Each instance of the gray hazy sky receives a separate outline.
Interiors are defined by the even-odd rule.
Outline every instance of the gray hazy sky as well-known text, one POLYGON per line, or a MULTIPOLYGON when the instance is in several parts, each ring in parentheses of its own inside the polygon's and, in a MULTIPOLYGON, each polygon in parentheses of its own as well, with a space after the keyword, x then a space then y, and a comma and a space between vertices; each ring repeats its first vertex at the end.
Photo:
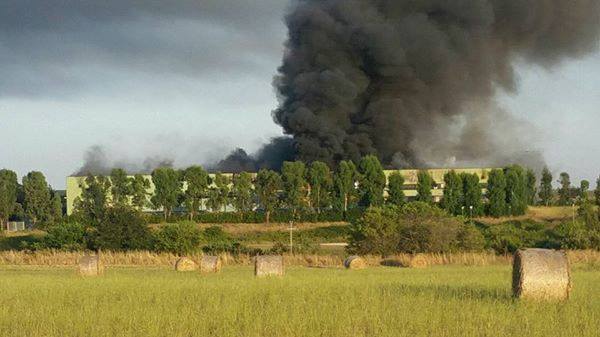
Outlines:
MULTIPOLYGON (((286 0, 265 0, 139 1, 131 0, 79 1, 3 0, 0 6, 0 134, 4 140, 0 149, 0 166, 16 170, 20 176, 31 170, 42 170, 55 188, 64 188, 66 177, 81 166, 85 152, 94 145, 101 145, 114 162, 142 163, 146 158, 172 158, 177 166, 214 162, 239 145, 253 152, 271 137, 281 135, 280 128, 273 123, 270 114, 278 103, 271 82, 281 61, 286 30, 282 20, 287 4, 286 0)), ((539 139, 530 149, 543 151, 548 164, 554 172, 568 171, 574 181, 584 178, 595 181, 600 173, 600 85, 600 52, 578 60, 569 60, 553 70, 519 64, 519 92, 515 95, 498 94, 498 100, 508 111, 532 124, 539 139)))

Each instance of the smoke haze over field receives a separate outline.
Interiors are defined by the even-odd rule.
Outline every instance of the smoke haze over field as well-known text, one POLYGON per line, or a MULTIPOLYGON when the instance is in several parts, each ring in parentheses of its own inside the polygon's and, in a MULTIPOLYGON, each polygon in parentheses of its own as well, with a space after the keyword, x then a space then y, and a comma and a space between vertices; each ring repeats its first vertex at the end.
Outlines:
POLYGON ((299 158, 307 161, 320 160, 333 164, 344 159, 356 160, 366 154, 377 154, 387 166, 413 167, 459 165, 501 165, 515 161, 537 166, 543 161, 541 154, 528 147, 536 131, 527 123, 516 119, 498 107, 494 99, 498 91, 513 92, 518 90, 514 65, 519 60, 551 68, 565 59, 579 57, 597 49, 600 29, 600 2, 595 0, 486 0, 407 0, 304 0, 298 2, 285 19, 290 33, 284 60, 275 82, 281 101, 280 107, 273 113, 275 121, 294 139, 299 158))

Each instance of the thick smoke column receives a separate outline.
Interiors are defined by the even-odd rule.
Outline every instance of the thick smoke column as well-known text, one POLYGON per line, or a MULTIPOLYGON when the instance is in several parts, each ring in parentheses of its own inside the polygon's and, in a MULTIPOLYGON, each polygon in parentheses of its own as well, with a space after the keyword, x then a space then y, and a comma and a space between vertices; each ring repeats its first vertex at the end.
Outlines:
POLYGON ((329 0, 298 0, 285 20, 290 32, 283 64, 275 81, 281 103, 273 118, 294 139, 300 160, 321 160, 333 164, 342 159, 357 159, 363 155, 373 153, 378 155, 386 165, 409 166, 484 164, 490 165, 532 156, 525 154, 528 131, 518 132, 525 125, 497 107, 493 99, 499 89, 514 93, 517 86, 513 65, 517 60, 550 68, 565 59, 578 57, 594 50, 598 45, 600 25, 600 1, 596 0, 329 0))

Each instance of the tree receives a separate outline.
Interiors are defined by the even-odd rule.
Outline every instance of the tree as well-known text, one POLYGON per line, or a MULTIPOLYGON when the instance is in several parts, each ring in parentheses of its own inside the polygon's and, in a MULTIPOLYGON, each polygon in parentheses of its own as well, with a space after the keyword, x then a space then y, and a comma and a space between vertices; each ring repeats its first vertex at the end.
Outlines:
POLYGON ((542 176, 541 180, 540 189, 538 194, 540 201, 543 205, 548 206, 552 203, 553 195, 552 180, 553 178, 551 173, 547 167, 545 167, 542 172, 542 176))
POLYGON ((233 204, 238 212, 247 212, 251 211, 254 207, 254 192, 253 188, 252 177, 249 173, 245 172, 241 172, 233 177, 233 184, 232 188, 233 204))
POLYGON ((483 214, 483 208, 481 187, 479 183, 480 179, 476 173, 470 174, 462 173, 463 189, 463 202, 465 207, 468 211, 470 216, 479 216, 483 214))
POLYGON ((284 162, 282 168, 283 196, 283 201, 286 207, 292 210, 294 216, 298 210, 303 207, 305 203, 307 182, 306 179, 306 172, 305 163, 298 161, 294 162, 284 162))
POLYGON ((562 206, 566 206, 571 205, 572 201, 571 194, 571 185, 569 173, 563 172, 560 175, 559 183, 561 187, 560 187, 558 192, 559 196, 559 204, 562 206))
POLYGON ((152 173, 152 180, 155 186, 155 191, 154 196, 150 199, 156 208, 162 208, 165 221, 171 214, 173 209, 180 204, 180 198, 182 189, 180 177, 180 172, 168 167, 156 168, 152 173))
POLYGON ((186 185, 186 189, 184 193, 184 201, 190 217, 190 220, 193 220, 202 204, 202 200, 207 196, 207 191, 210 184, 210 179, 208 173, 200 166, 192 166, 183 171, 183 180, 186 185))
POLYGON ((209 195, 209 201, 208 199, 209 206, 214 212, 221 210, 225 211, 228 204, 229 198, 229 178, 221 173, 216 173, 214 180, 214 186, 210 188, 209 195))
POLYGON ((27 174, 23 179, 24 203, 24 210, 27 217, 31 220, 33 225, 37 225, 38 221, 47 221, 51 219, 50 212, 51 207, 50 200, 51 202, 50 189, 43 174, 41 172, 33 171, 27 174))
POLYGON ((61 220, 63 216, 63 210, 62 199, 60 195, 58 193, 54 192, 50 203, 51 204, 50 213, 51 218, 53 223, 55 224, 61 221, 61 220))
POLYGON ((596 204, 598 206, 600 206, 600 177, 599 177, 596 182, 596 186, 595 193, 594 191, 596 204))
POLYGON ((527 209, 527 181, 526 174, 522 167, 518 165, 513 165, 505 169, 506 185, 506 192, 507 204, 509 208, 509 215, 524 215, 527 209))
POLYGON ((452 170, 444 175, 444 186, 443 197, 441 205, 447 212, 451 214, 458 215, 462 213, 463 197, 463 184, 461 176, 452 170))
POLYGON ((118 168, 111 170, 110 179, 112 187, 111 190, 112 204, 114 205, 125 206, 129 205, 131 192, 131 182, 125 170, 118 168))
POLYGON ((530 169, 528 169, 526 173, 526 184, 527 200, 527 204, 530 205, 535 205, 535 201, 537 190, 536 185, 537 181, 536 180, 536 176, 534 171, 530 169))
POLYGON ((355 165, 352 161, 341 161, 338 166, 338 170, 334 178, 335 192, 336 196, 343 211, 347 213, 349 206, 356 195, 356 184, 359 179, 359 175, 355 165))
POLYGON ((106 210, 107 198, 110 187, 110 181, 103 176, 96 177, 90 174, 79 184, 82 191, 81 195, 75 199, 74 206, 75 210, 74 214, 81 222, 95 227, 103 217, 106 210))
POLYGON ((148 204, 148 198, 149 194, 148 190, 151 186, 150 181, 141 174, 137 174, 132 178, 130 179, 131 193, 132 198, 131 202, 133 207, 140 211, 144 209, 148 204))
POLYGON ((586 202, 588 199, 588 193, 590 185, 590 182, 587 180, 583 180, 580 182, 579 195, 579 196, 582 202, 586 202))
POLYGON ((418 201, 429 203, 433 202, 432 194, 431 190, 433 189, 434 185, 434 181, 428 171, 423 170, 418 172, 417 190, 417 194, 416 199, 418 201))
POLYGON ((310 198, 313 207, 320 213, 321 208, 327 206, 330 201, 330 192, 333 184, 333 180, 331 172, 328 166, 324 162, 315 161, 311 165, 308 171, 308 177, 310 185, 310 198))
POLYGON ((2 169, 0 172, 0 228, 4 228, 5 222, 9 220, 10 216, 13 214, 17 202, 17 198, 18 182, 16 173, 10 170, 2 169))
POLYGON ((383 195, 386 184, 386 178, 379 160, 375 155, 369 155, 362 158, 359 164, 359 169, 360 177, 359 184, 360 204, 365 207, 378 206, 383 205, 383 195))
POLYGON ((400 206, 404 205, 405 201, 404 186, 404 182, 405 182, 404 178, 400 172, 393 172, 388 179, 388 197, 387 202, 393 205, 400 206))
POLYGON ((488 180, 487 194, 488 200, 488 211, 490 216, 497 217, 501 217, 507 213, 506 192, 506 181, 504 171, 500 169, 495 169, 490 172, 488 180))
POLYGON ((282 185, 281 177, 278 173, 270 170, 261 169, 257 175, 255 186, 259 202, 266 215, 266 223, 269 224, 271 212, 277 207, 279 200, 278 193, 282 185))

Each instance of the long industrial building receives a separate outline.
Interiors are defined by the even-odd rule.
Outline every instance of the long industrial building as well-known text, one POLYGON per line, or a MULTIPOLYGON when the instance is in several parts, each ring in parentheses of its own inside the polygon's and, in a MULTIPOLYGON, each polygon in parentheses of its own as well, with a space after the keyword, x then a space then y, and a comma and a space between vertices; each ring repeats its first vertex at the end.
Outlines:
MULTIPOLYGON (((443 196, 444 180, 444 175, 448 172, 452 170, 458 173, 478 174, 483 191, 485 188, 489 172, 493 169, 489 168, 459 168, 457 169, 426 169, 433 178, 435 183, 432 192, 435 201, 439 202, 443 196)), ((70 215, 73 213, 75 199, 82 195, 82 184, 84 184, 85 176, 69 176, 67 180, 66 200, 67 204, 67 214, 70 215)), ((385 170, 386 180, 393 172, 400 172, 405 179, 404 186, 404 191, 406 196, 409 200, 417 195, 416 187, 418 179, 417 178, 419 170, 413 169, 405 170, 385 170)), ((150 196, 154 193, 154 186, 151 175, 143 176, 150 182, 150 186, 147 191, 150 196)), ((149 206, 145 211, 150 212, 160 211, 153 209, 149 206)), ((230 178, 235 174, 227 173, 223 173, 230 178)), ((214 174, 210 174, 211 178, 214 178, 214 174)), ((185 184, 183 188, 185 191, 185 184)))

